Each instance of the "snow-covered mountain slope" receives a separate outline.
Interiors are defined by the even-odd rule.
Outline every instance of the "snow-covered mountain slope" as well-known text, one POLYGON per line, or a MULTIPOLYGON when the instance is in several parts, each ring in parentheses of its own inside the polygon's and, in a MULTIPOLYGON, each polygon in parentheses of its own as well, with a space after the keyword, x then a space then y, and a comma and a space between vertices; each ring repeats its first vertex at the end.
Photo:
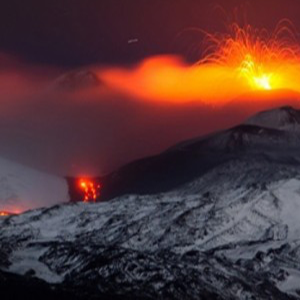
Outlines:
POLYGON ((112 295, 121 295, 144 299, 285 299, 300 298, 298 292, 300 276, 300 223, 299 219, 300 207, 300 166, 270 162, 265 158, 253 157, 233 160, 208 172, 203 176, 172 192, 149 196, 124 196, 108 202, 88 205, 82 203, 57 206, 47 209, 33 211, 17 216, 13 216, 0 221, 0 263, 3 269, 22 275, 30 274, 58 286, 72 286, 76 293, 87 293, 91 298, 99 293, 112 295))
MULTIPOLYGON (((210 170, 237 157, 257 155, 268 157, 271 160, 285 162, 300 161, 300 128, 297 124, 300 114, 297 110, 289 107, 285 107, 278 109, 258 114, 243 124, 211 135, 180 143, 158 155, 140 160, 127 165, 113 173, 98 179, 103 183, 100 197, 100 201, 113 199, 124 194, 136 194, 145 195, 166 192, 179 187, 201 176, 210 170)), ((81 199, 75 195, 74 195, 73 199, 81 199)), ((71 187, 71 194, 73 190, 71 187)))
POLYGON ((5 211, 13 213, 19 213, 31 209, 53 206, 53 205, 69 201, 68 185, 65 179, 46 174, 4 159, 0 158, 0 211, 5 211))
POLYGON ((292 131, 298 131, 300 134, 300 110, 297 110, 289 106, 285 106, 287 107, 283 107, 275 109, 262 112, 252 117, 245 122, 244 124, 253 125, 281 130, 292 131))

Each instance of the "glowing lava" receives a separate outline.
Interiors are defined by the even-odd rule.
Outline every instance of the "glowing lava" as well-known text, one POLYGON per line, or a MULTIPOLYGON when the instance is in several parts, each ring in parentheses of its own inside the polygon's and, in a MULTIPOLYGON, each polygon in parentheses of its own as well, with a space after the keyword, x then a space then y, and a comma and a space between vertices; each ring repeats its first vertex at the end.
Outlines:
POLYGON ((274 78, 274 74, 270 73, 266 73, 264 72, 262 67, 257 68, 254 60, 250 54, 247 54, 244 61, 241 63, 241 67, 238 70, 239 74, 247 80, 250 86, 254 89, 259 89, 270 90, 274 87, 274 83, 272 79, 273 76, 274 78))
POLYGON ((281 21, 271 34, 265 29, 258 30, 249 25, 242 27, 235 23, 230 26, 227 34, 210 34, 206 33, 206 43, 211 46, 206 48, 211 52, 205 56, 200 62, 200 64, 214 64, 227 67, 243 80, 244 79, 253 90, 262 89, 266 90, 288 88, 289 86, 289 77, 293 76, 291 70, 299 72, 300 62, 300 48, 296 40, 291 24, 287 21, 281 21))
POLYGON ((9 216, 10 214, 9 213, 4 211, 0 211, 0 216, 9 216))
POLYGON ((193 101, 199 101, 207 104, 222 105, 252 91, 267 90, 288 90, 300 92, 300 47, 296 40, 292 25, 287 21, 281 21, 273 32, 269 33, 266 29, 256 29, 249 25, 241 26, 235 23, 229 26, 227 33, 217 33, 211 34, 204 31, 204 49, 202 57, 196 65, 185 64, 182 59, 172 56, 162 56, 149 58, 133 69, 110 69, 103 72, 102 77, 107 84, 138 99, 163 102, 182 103, 193 101))
POLYGON ((100 190, 101 186, 96 182, 90 179, 80 179, 79 182, 79 187, 80 189, 83 193, 83 202, 96 202, 96 201, 100 194, 100 190))
POLYGON ((1 211, 0 212, 0 217, 6 217, 7 216, 20 214, 20 211, 18 210, 14 211, 16 212, 1 211))

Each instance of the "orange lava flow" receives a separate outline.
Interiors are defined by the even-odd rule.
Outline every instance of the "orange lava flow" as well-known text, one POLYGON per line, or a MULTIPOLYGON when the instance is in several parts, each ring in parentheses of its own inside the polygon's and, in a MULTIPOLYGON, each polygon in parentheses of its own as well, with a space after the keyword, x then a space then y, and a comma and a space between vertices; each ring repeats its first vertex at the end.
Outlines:
POLYGON ((10 214, 9 213, 4 211, 0 211, 0 216, 9 216, 10 214))
POLYGON ((17 209, 13 211, 0 211, 0 217, 8 216, 12 215, 16 215, 21 213, 20 210, 17 209))
POLYGON ((87 202, 85 203, 92 202, 96 202, 96 201, 100 194, 100 188, 101 188, 100 184, 97 183, 89 179, 80 179, 79 182, 79 187, 80 189, 83 193, 83 202, 87 202))
POLYGON ((174 56, 160 56, 147 59, 133 69, 123 69, 119 68, 108 69, 102 72, 102 78, 109 85, 120 91, 136 97, 153 101, 161 101, 175 103, 182 103, 194 101, 200 101, 207 104, 222 105, 252 91, 291 90, 300 93, 300 47, 297 41, 291 24, 287 21, 283 21, 270 33, 265 29, 256 29, 249 25, 242 27, 235 23, 228 27, 228 33, 205 33, 204 43, 205 49, 203 56, 197 64, 189 65, 179 58, 174 56))

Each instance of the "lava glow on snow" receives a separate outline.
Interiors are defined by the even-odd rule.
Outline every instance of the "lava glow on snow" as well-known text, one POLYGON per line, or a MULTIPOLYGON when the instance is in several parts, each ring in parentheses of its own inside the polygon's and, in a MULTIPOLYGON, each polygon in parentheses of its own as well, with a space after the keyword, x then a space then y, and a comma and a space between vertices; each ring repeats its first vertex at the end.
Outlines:
POLYGON ((79 187, 83 194, 83 202, 87 202, 85 203, 92 202, 96 202, 96 201, 100 194, 100 190, 101 186, 96 182, 90 179, 80 179, 78 185, 79 183, 79 187))
POLYGON ((228 33, 216 33, 212 34, 205 32, 203 57, 197 64, 190 66, 177 57, 171 56, 161 56, 147 59, 132 70, 120 69, 114 69, 106 70, 103 75, 104 80, 111 85, 138 98, 179 103, 194 101, 199 101, 216 106, 221 105, 252 91, 267 90, 289 90, 300 92, 300 47, 296 40, 295 30, 290 22, 284 20, 279 23, 271 34, 265 29, 256 29, 249 25, 242 27, 235 23, 229 26, 228 33))

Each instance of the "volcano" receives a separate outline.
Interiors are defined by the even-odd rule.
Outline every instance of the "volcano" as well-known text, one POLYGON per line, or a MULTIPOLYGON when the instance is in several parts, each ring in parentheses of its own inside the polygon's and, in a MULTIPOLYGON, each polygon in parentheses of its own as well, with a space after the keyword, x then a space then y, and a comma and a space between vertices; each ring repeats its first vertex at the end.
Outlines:
POLYGON ((287 131, 300 131, 300 110, 296 110, 289 106, 285 106, 271 111, 265 111, 258 114, 246 121, 246 124, 253 125, 280 130, 287 131))
MULTIPOLYGON (((159 155, 147 158, 133 162, 106 176, 94 179, 101 184, 101 191, 96 201, 106 201, 127 194, 148 195, 171 191, 184 185, 202 176, 212 170, 237 158, 246 158, 251 157, 258 160, 263 158, 267 160, 285 163, 299 162, 300 158, 299 150, 300 144, 300 111, 291 107, 282 107, 259 113, 248 119, 244 123, 230 129, 207 136, 183 142, 176 145, 159 155)), ((78 192, 77 180, 69 179, 71 197, 72 201, 81 201, 82 195, 78 192)))
POLYGON ((76 91, 81 89, 85 89, 99 87, 102 83, 97 74, 93 70, 85 69, 78 69, 80 70, 72 71, 62 75, 56 79, 52 85, 53 88, 57 90, 66 91, 76 91))
POLYGON ((299 283, 300 275, 299 215, 300 211, 300 132, 298 126, 300 112, 292 107, 282 107, 274 110, 261 112, 236 127, 204 137, 182 142, 159 155, 134 162, 101 179, 101 194, 98 200, 110 200, 94 204, 78 203, 62 204, 0 219, 0 284, 2 295, 22 299, 34 289, 49 291, 48 295, 64 295, 70 299, 180 299, 300 299, 299 283), (11 288, 20 284, 20 289, 11 288))

